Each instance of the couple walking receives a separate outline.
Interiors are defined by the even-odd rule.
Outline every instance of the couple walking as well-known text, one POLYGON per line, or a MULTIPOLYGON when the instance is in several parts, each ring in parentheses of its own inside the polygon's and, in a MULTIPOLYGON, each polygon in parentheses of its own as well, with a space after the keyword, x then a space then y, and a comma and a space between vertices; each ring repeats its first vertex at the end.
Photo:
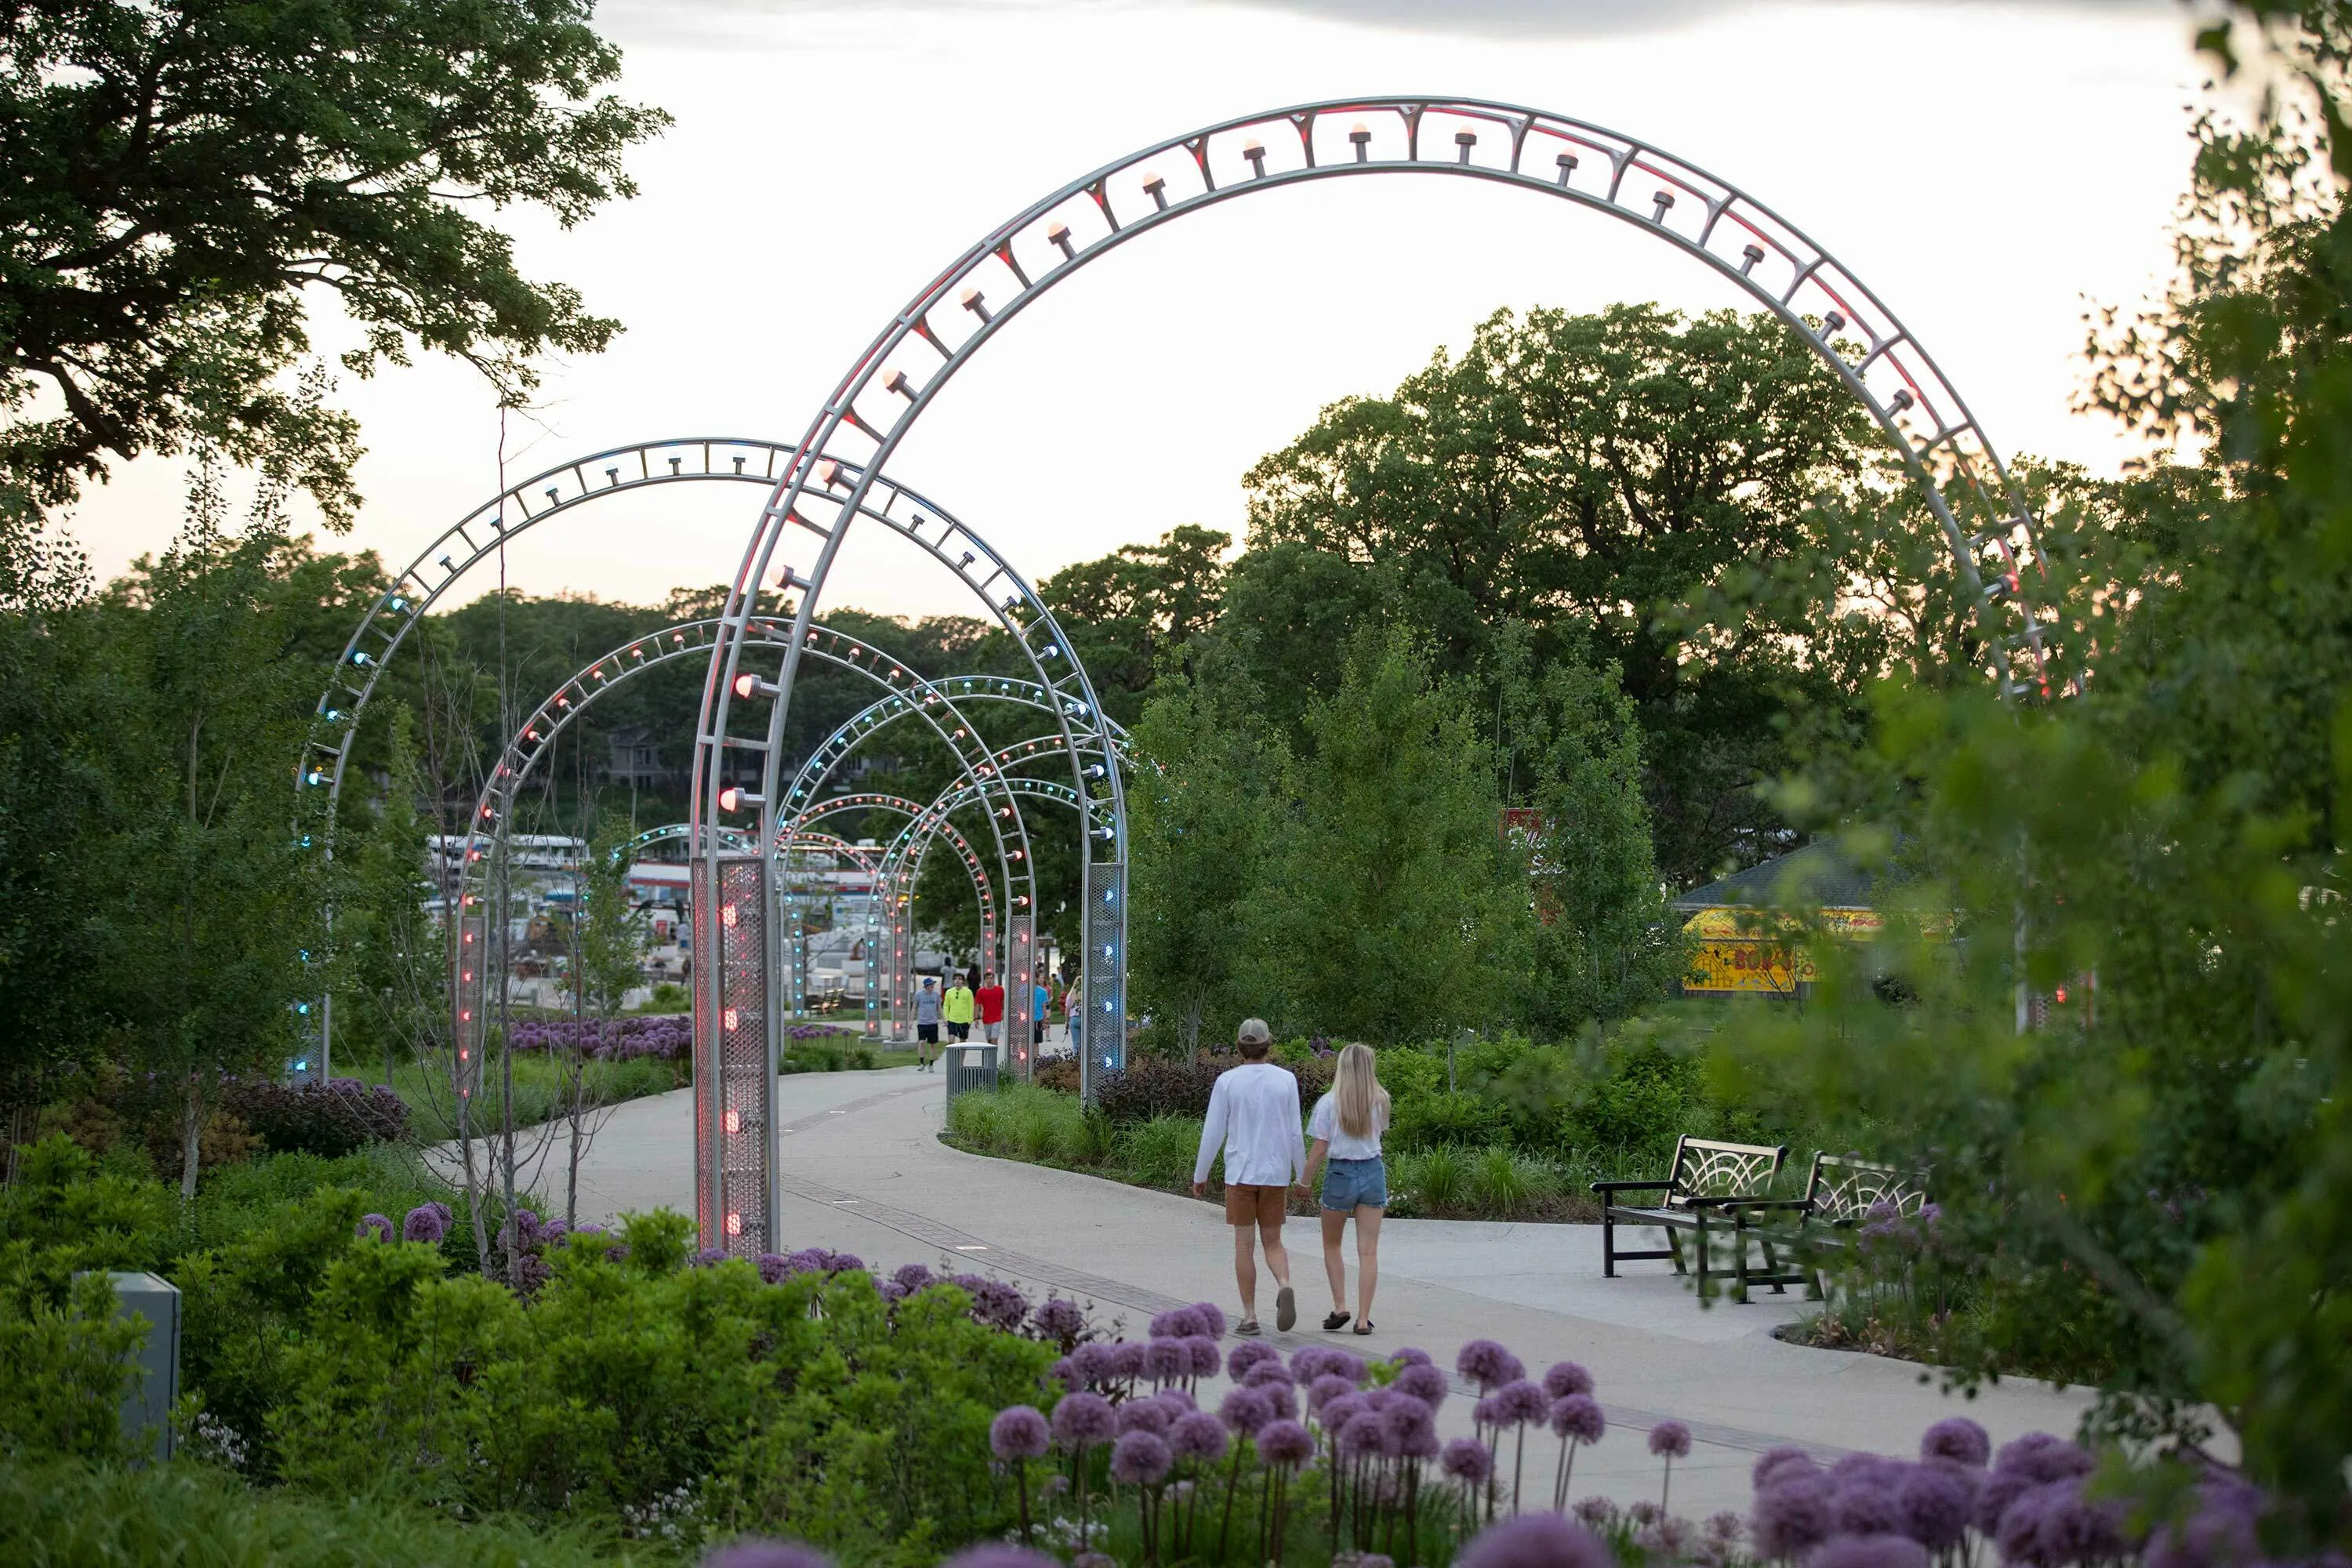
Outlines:
POLYGON ((1211 1165, 1222 1149, 1224 1162, 1224 1206, 1234 1241, 1234 1265, 1242 1311, 1235 1332, 1255 1335, 1256 1250, 1261 1245, 1276 1284, 1276 1329, 1287 1332, 1297 1321, 1296 1302, 1282 1232, 1290 1186, 1312 1189, 1318 1170, 1326 1169, 1319 1210, 1324 1259, 1333 1306, 1322 1327, 1335 1332, 1355 1319, 1357 1335, 1371 1334, 1379 1230, 1389 1195, 1380 1142, 1389 1114, 1389 1097, 1377 1082, 1373 1052, 1360 1042, 1343 1048, 1332 1089, 1319 1099, 1302 1137, 1297 1080, 1290 1071, 1266 1061, 1272 1040, 1265 1022, 1250 1018, 1239 1027, 1237 1044, 1244 1063, 1220 1075, 1213 1089, 1194 1171, 1193 1192, 1203 1196, 1211 1165), (1359 1275, 1356 1311, 1348 1310, 1342 1244, 1349 1217, 1355 1219, 1359 1275))

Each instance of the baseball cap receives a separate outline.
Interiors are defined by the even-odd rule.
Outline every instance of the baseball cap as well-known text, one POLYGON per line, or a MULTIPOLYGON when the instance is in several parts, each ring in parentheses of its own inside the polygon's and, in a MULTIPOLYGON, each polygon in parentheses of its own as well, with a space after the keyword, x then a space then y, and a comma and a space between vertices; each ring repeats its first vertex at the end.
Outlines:
POLYGON ((1239 1043, 1271 1044, 1271 1036, 1269 1026, 1263 1019, 1248 1018, 1240 1025, 1236 1038, 1239 1043))

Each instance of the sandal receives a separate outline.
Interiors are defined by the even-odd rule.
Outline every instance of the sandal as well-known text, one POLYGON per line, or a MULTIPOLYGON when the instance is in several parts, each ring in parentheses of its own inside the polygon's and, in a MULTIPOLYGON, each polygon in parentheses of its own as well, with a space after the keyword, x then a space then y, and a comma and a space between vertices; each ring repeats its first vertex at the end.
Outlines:
POLYGON ((1322 1324, 1323 1331, 1327 1332, 1335 1331, 1346 1325, 1353 1315, 1344 1310, 1336 1310, 1326 1317, 1322 1324))
POLYGON ((1291 1331, 1297 1321, 1295 1293, 1293 1288, 1285 1285, 1277 1292, 1277 1331, 1286 1333, 1291 1331))
POLYGON ((1369 1335, 1376 1331, 1376 1326, 1368 1320, 1358 1324, 1352 1331, 1359 1336, 1369 1335))
POLYGON ((1234 1325, 1233 1331, 1237 1336, 1253 1337, 1257 1336, 1261 1331, 1258 1321, 1253 1317, 1242 1319, 1234 1325))

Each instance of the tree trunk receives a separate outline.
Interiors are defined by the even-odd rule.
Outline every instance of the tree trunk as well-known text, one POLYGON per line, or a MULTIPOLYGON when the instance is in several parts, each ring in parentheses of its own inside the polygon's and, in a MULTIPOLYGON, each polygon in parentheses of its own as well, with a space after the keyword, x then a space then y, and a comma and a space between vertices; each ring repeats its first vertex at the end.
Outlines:
POLYGON ((184 1105, 183 1124, 183 1169, 181 1180, 181 1195, 184 1203, 192 1203, 195 1195, 199 1173, 201 1132, 205 1121, 201 1078, 196 1069, 191 1069, 184 1105))

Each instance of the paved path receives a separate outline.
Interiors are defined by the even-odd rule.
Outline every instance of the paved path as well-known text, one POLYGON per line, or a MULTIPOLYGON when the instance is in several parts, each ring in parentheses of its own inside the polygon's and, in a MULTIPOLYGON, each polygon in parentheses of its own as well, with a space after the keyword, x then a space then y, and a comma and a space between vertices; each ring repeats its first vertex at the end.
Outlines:
MULTIPOLYGON (((1606 1440, 1579 1459, 1574 1492, 1631 1500, 1655 1490, 1659 1466, 1643 1448, 1643 1431, 1666 1414, 1690 1424, 1697 1447, 1675 1473, 1675 1511, 1694 1514, 1747 1504, 1748 1466, 1765 1447, 1796 1442, 1828 1456, 1851 1447, 1909 1455, 1928 1422, 1965 1409, 2002 1440, 2036 1428, 2070 1432, 2087 1396, 2011 1381, 1970 1402, 1939 1394, 1914 1363, 1782 1344, 1769 1331, 1802 1310, 1794 1295, 1703 1307, 1665 1263, 1630 1264, 1615 1281, 1600 1278, 1598 1226, 1392 1220, 1383 1227, 1377 1334, 1335 1342, 1375 1353, 1415 1343, 1449 1367, 1461 1342, 1484 1336, 1507 1343, 1535 1370, 1570 1358, 1591 1369, 1612 1426, 1606 1440)), ((1091 1303, 1101 1321, 1139 1336, 1150 1313, 1184 1301, 1210 1299, 1235 1310, 1228 1235, 1220 1208, 1192 1199, 954 1150, 940 1143, 944 1079, 900 1068, 878 1072, 791 1075, 781 1079, 784 1244, 843 1248, 886 1268, 916 1261, 982 1271, 1091 1303)), ((583 1218, 661 1205, 691 1212, 691 1093, 682 1091, 624 1105, 600 1134, 583 1172, 583 1218)), ((1289 1225, 1301 1331, 1273 1333, 1270 1289, 1260 1300, 1270 1342, 1285 1350, 1325 1337, 1311 1331, 1328 1303, 1314 1228, 1289 1225)), ((1467 1430, 1468 1400, 1448 1400, 1442 1426, 1467 1430)), ((1548 1476, 1558 1448, 1547 1434, 1528 1467, 1548 1476)))

